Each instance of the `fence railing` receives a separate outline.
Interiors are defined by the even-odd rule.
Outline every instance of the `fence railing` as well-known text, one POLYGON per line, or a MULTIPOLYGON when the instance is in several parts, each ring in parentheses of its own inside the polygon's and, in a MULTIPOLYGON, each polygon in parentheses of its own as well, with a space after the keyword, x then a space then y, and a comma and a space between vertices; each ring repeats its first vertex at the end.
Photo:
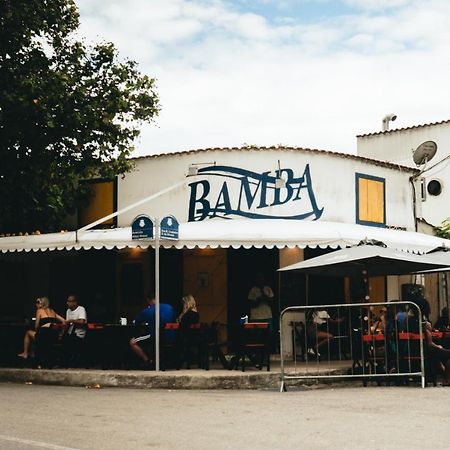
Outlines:
POLYGON ((291 380, 326 379, 362 379, 364 384, 370 379, 379 380, 383 378, 400 378, 420 377, 422 387, 425 387, 425 365, 422 322, 422 317, 419 307, 414 303, 406 301, 397 301, 386 303, 368 303, 306 306, 295 306, 284 309, 280 315, 280 329, 281 391, 286 390, 286 382, 291 380), (286 343, 292 343, 292 350, 288 349, 286 343))

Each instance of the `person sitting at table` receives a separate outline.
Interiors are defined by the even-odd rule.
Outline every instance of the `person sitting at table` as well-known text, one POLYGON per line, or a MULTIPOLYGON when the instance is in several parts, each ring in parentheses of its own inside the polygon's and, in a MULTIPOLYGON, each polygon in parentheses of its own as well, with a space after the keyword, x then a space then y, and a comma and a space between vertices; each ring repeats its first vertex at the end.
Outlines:
POLYGON ((319 348, 330 342, 333 338, 333 334, 329 330, 329 323, 340 323, 345 319, 342 317, 338 319, 333 319, 326 310, 317 310, 314 310, 309 319, 309 323, 307 327, 308 339, 309 347, 307 351, 308 354, 320 357, 319 348))
POLYGON ((177 321, 180 325, 180 329, 184 330, 189 329, 192 324, 199 323, 199 315, 195 299, 192 295, 183 296, 182 301, 182 310, 180 314, 177 319, 177 321))
POLYGON ((78 304, 78 299, 76 295, 70 294, 67 299, 66 322, 67 329, 63 341, 66 364, 78 363, 81 357, 84 341, 86 335, 87 317, 87 313, 85 308, 78 304))
POLYGON ((41 328, 50 328, 53 323, 65 323, 65 319, 56 313, 50 306, 50 300, 46 297, 40 297, 36 299, 36 309, 35 326, 34 330, 27 330, 24 336, 24 340, 23 351, 16 356, 21 358, 26 359, 30 356, 30 352, 31 344, 35 341, 36 337, 36 332, 41 328))
POLYGON ((195 298, 191 295, 187 295, 182 298, 182 310, 176 321, 180 324, 179 342, 180 360, 180 366, 185 360, 188 368, 189 368, 192 357, 198 344, 196 337, 198 338, 198 333, 191 329, 191 325, 198 324, 200 319, 196 304, 195 298))
MULTIPOLYGON (((129 343, 130 347, 133 352, 143 363, 143 368, 148 369, 152 367, 153 362, 151 357, 154 353, 155 347, 154 337, 155 335, 155 295, 150 291, 145 299, 146 305, 144 308, 133 321, 134 325, 148 324, 148 333, 136 337, 132 337, 129 343)), ((169 304, 159 302, 160 318, 160 329, 162 329, 166 323, 169 323, 174 321, 175 316, 173 307, 169 304)))
POLYGON ((436 322, 434 326, 434 329, 441 331, 447 331, 450 327, 450 313, 448 308, 444 307, 441 311, 441 314, 436 322))
POLYGON ((435 361, 439 363, 444 374, 443 386, 450 386, 450 349, 446 349, 441 345, 437 344, 433 341, 432 328, 430 322, 426 321, 424 325, 424 330, 425 340, 429 354, 435 361))
POLYGON ((371 327, 371 331, 373 332, 384 333, 386 328, 387 314, 387 308, 385 307, 381 307, 380 310, 379 314, 373 321, 371 327))

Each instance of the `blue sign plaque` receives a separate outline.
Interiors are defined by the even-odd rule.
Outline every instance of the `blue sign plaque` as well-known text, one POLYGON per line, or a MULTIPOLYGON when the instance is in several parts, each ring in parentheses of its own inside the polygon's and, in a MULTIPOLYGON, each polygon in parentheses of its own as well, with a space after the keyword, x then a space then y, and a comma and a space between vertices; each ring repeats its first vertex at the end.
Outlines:
POLYGON ((132 239, 153 239, 153 229, 154 225, 152 220, 149 216, 145 215, 138 215, 133 221, 131 226, 132 230, 132 239))
POLYGON ((167 215, 161 220, 160 229, 160 235, 161 239, 166 239, 179 240, 179 224, 176 218, 171 215, 167 215))

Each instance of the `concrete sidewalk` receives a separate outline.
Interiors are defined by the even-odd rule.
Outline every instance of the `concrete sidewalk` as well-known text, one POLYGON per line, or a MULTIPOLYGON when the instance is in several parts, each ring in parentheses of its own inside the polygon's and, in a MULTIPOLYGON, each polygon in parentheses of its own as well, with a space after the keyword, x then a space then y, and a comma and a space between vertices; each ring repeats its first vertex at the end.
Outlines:
MULTIPOLYGON (((280 385, 280 378, 281 374, 279 361, 273 361, 270 373, 264 370, 247 369, 243 372, 239 370, 212 369, 208 371, 200 369, 170 370, 163 372, 128 370, 69 369, 54 369, 0 368, 0 382, 43 384, 52 385, 95 387, 125 387, 151 389, 278 389, 280 385)), ((347 362, 333 362, 333 366, 321 365, 307 369, 305 365, 298 364, 295 369, 297 374, 315 373, 320 374, 330 373, 337 374, 344 373, 351 364, 347 362)), ((288 372, 292 372, 295 368, 290 364, 284 369, 288 372)))

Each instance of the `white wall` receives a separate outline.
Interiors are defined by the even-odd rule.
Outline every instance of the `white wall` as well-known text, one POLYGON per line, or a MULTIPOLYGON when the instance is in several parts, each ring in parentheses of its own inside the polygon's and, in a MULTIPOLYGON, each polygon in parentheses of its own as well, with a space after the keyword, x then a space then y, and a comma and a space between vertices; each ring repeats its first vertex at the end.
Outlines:
MULTIPOLYGON (((439 124, 382 133, 373 135, 361 136, 357 137, 357 149, 358 155, 395 163, 411 167, 416 167, 412 158, 412 151, 418 147, 422 142, 429 140, 435 141, 438 146, 437 154, 426 166, 430 167, 450 155, 450 123, 439 124)), ((427 196, 424 202, 418 206, 418 215, 434 225, 438 225, 445 219, 450 216, 450 159, 423 174, 426 186, 433 179, 442 180, 443 190, 439 196, 427 196)))
MULTIPOLYGON (((304 176, 305 168, 309 166, 311 181, 309 186, 314 194, 317 208, 323 211, 318 220, 355 223, 356 206, 355 181, 355 173, 361 173, 386 179, 386 217, 388 226, 403 227, 414 230, 414 221, 412 211, 412 190, 408 180, 411 173, 373 164, 343 155, 287 149, 233 149, 231 150, 215 150, 166 155, 137 159, 135 170, 118 181, 118 205, 119 209, 185 179, 190 164, 199 164, 199 168, 213 165, 234 167, 257 173, 270 172, 273 176, 278 167, 278 159, 281 169, 291 169, 294 177, 298 178, 304 176)), ((239 196, 242 191, 240 174, 231 179, 226 173, 203 175, 187 179, 186 184, 151 202, 120 216, 119 226, 129 226, 135 216, 142 213, 158 218, 169 213, 175 215, 181 223, 189 220, 189 203, 192 188, 188 185, 207 181, 210 185, 210 191, 206 199, 212 207, 224 199, 219 195, 226 181, 231 204, 233 208, 238 204, 239 196)), ((268 188, 268 207, 259 208, 258 198, 249 209, 245 201, 241 201, 241 211, 246 214, 265 215, 269 217, 279 216, 283 217, 304 214, 312 211, 312 202, 307 190, 302 189, 298 198, 281 204, 271 206, 275 190, 273 186, 268 188)), ((281 200, 285 200, 286 188, 279 191, 281 200)), ((202 195, 202 185, 198 185, 197 197, 202 195)), ((312 215, 304 220, 311 220, 321 214, 316 211, 316 215, 312 215)), ((257 185, 251 185, 253 196, 257 185)), ((226 218, 237 218, 234 213, 226 218)), ((194 205, 198 208, 202 205, 198 202, 194 205)))

